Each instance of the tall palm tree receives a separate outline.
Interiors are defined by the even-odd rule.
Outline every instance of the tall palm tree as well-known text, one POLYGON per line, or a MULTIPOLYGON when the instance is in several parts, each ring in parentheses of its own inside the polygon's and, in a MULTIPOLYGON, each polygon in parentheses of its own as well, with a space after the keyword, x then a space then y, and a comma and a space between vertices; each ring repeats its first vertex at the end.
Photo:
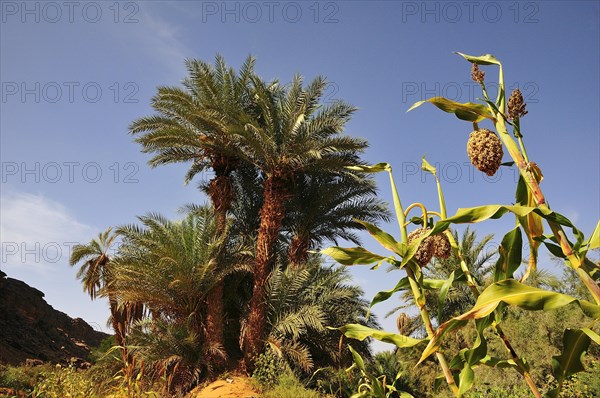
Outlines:
POLYGON ((114 277, 113 290, 122 300, 142 302, 155 320, 187 327, 203 350, 204 357, 210 359, 211 363, 206 363, 207 369, 216 364, 216 359, 225 357, 223 346, 211 339, 208 315, 213 304, 210 300, 210 295, 216 285, 220 283, 229 274, 248 268, 241 257, 243 253, 228 239, 227 226, 224 234, 217 234, 216 215, 213 209, 206 207, 189 214, 182 221, 171 221, 157 214, 138 217, 143 226, 129 225, 120 227, 117 231, 123 238, 123 242, 114 261, 114 277))
POLYGON ((120 346, 124 361, 128 359, 125 344, 125 339, 127 332, 127 325, 141 316, 142 307, 134 302, 127 302, 120 305, 111 287, 113 279, 112 266, 109 251, 114 243, 117 236, 112 231, 110 227, 105 231, 99 234, 97 239, 93 239, 86 245, 79 244, 74 246, 70 258, 70 266, 82 263, 77 273, 77 278, 82 281, 84 290, 93 300, 104 291, 108 298, 110 309, 110 321, 115 334, 115 342, 120 346))
MULTIPOLYGON (((189 182, 199 173, 205 170, 210 170, 215 173, 208 184, 206 190, 216 213, 217 233, 224 233, 227 215, 233 199, 231 176, 240 165, 239 149, 231 135, 232 125, 238 124, 242 114, 248 112, 253 105, 250 89, 250 82, 256 60, 249 56, 238 73, 227 65, 223 57, 217 55, 214 66, 199 60, 185 60, 189 76, 183 82, 184 88, 174 87, 158 87, 158 93, 152 98, 152 106, 158 114, 141 118, 133 122, 130 127, 130 132, 137 136, 136 141, 141 144, 144 152, 150 152, 156 155, 148 162, 153 167, 169 163, 188 162, 192 163, 185 177, 185 183, 189 182)), ((217 283, 211 291, 209 300, 212 304, 207 315, 209 335, 215 344, 223 345, 223 283, 217 283)))
POLYGON ((251 367, 252 360, 264 348, 267 306, 264 288, 273 265, 274 248, 279 236, 285 216, 285 203, 291 197, 289 186, 299 174, 319 171, 341 174, 351 173, 344 167, 359 163, 358 154, 368 146, 365 141, 340 134, 356 108, 341 101, 322 107, 318 104, 327 83, 324 78, 318 77, 304 89, 301 77, 296 76, 287 90, 275 83, 268 84, 254 76, 253 81, 257 111, 237 133, 242 149, 241 156, 247 162, 255 165, 263 175, 263 202, 260 212, 260 223, 257 237, 253 293, 250 303, 248 326, 244 348, 246 365, 251 367))
POLYGON ((295 180, 293 191, 294 195, 288 204, 287 215, 284 228, 290 236, 289 255, 290 262, 294 267, 307 261, 309 250, 315 249, 323 245, 326 241, 337 243, 338 239, 344 239, 359 245, 361 240, 354 230, 364 230, 364 226, 356 220, 360 220, 373 223, 389 220, 390 214, 384 202, 377 199, 374 179, 363 177, 359 179, 346 176, 340 176, 323 174, 301 176, 295 180))

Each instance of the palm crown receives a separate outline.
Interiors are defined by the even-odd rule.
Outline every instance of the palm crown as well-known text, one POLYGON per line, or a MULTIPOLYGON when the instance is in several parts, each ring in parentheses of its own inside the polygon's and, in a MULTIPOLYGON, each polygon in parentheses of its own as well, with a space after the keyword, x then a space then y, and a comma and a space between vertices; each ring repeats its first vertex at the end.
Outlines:
POLYGON ((77 278, 81 280, 85 291, 89 294, 92 299, 95 299, 100 291, 109 282, 109 275, 108 264, 110 260, 108 253, 116 238, 116 235, 112 233, 110 226, 107 230, 99 234, 97 239, 92 239, 89 243, 84 245, 80 244, 74 246, 70 258, 70 265, 73 266, 81 262, 82 263, 77 273, 77 278))
POLYGON ((141 118, 133 122, 130 127, 130 132, 137 136, 136 141, 142 145, 143 151, 156 154, 148 163, 153 167, 165 164, 183 162, 193 162, 185 178, 186 183, 191 181, 196 174, 211 167, 217 175, 226 175, 235 168, 238 151, 232 140, 231 125, 238 122, 242 113, 248 112, 251 105, 250 82, 255 62, 252 57, 248 57, 238 74, 226 65, 223 57, 217 56, 214 67, 200 60, 191 59, 186 61, 188 76, 183 82, 184 88, 174 87, 158 87, 158 93, 152 98, 152 106, 158 114, 141 118))
POLYGON ((199 320, 203 317, 206 306, 205 300, 210 290, 227 275, 243 267, 242 261, 236 261, 240 254, 233 251, 225 235, 216 234, 216 224, 214 212, 207 207, 195 209, 194 213, 179 221, 171 221, 157 214, 139 217, 142 226, 130 225, 120 227, 117 232, 123 236, 123 244, 115 261, 115 272, 118 276, 114 289, 122 298, 133 301, 144 302, 154 315, 182 319, 192 316, 199 320))

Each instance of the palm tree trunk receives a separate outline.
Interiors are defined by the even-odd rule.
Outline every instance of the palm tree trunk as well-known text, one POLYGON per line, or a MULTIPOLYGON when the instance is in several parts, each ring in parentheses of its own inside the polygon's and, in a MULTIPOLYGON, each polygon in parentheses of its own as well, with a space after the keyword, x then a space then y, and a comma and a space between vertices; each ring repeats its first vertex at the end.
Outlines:
MULTIPOLYGON (((224 346, 224 332, 223 323, 224 305, 223 301, 224 283, 221 279, 208 294, 207 299, 206 327, 208 344, 210 346, 222 350, 224 346)), ((233 198, 233 192, 230 178, 226 170, 224 175, 219 175, 213 178, 209 184, 208 191, 216 216, 217 235, 222 235, 225 231, 227 220, 227 213, 231 205, 233 198)), ((220 358, 212 358, 216 365, 221 365, 220 358)))
POLYGON ((270 177, 265 181, 264 192, 264 201, 260 213, 260 224, 258 233, 254 271, 253 293, 250 303, 250 307, 244 345, 244 360, 247 369, 252 369, 252 361, 263 351, 267 318, 265 288, 274 256, 274 250, 285 215, 285 201, 287 197, 284 180, 277 177, 270 177))
POLYGON ((115 341, 117 345, 121 347, 122 358, 125 366, 129 361, 129 355, 127 351, 125 337, 125 326, 126 320, 124 315, 124 310, 118 308, 118 303, 116 299, 113 294, 109 292, 108 297, 111 315, 111 321, 112 325, 115 335, 115 341))
POLYGON ((296 268, 302 264, 306 263, 308 257, 308 253, 310 242, 309 236, 303 235, 295 235, 290 244, 289 251, 289 255, 290 265, 294 268, 296 268))

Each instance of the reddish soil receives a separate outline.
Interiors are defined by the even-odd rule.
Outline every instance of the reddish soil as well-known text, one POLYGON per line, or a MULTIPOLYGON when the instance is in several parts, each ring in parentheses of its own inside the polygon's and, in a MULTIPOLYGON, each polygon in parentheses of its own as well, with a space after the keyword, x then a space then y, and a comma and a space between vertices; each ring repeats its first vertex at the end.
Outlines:
POLYGON ((253 386, 248 378, 242 377, 234 376, 225 380, 218 380, 205 387, 194 390, 189 396, 195 398, 257 398, 261 395, 253 386))

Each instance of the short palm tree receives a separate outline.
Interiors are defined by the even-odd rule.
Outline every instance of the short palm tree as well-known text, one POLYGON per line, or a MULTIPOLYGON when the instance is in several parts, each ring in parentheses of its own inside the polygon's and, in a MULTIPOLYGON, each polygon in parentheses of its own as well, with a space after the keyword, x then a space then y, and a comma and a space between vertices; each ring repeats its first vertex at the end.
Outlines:
MULTIPOLYGON (((231 134, 232 128, 253 105, 250 84, 255 62, 252 57, 248 57, 238 73, 228 67, 222 56, 217 56, 214 66, 199 60, 192 59, 185 61, 189 75, 183 82, 184 88, 174 87, 159 87, 158 92, 152 100, 152 106, 158 114, 141 118, 133 122, 130 127, 130 132, 137 136, 136 141, 142 145, 143 151, 156 154, 148 163, 153 167, 165 164, 183 162, 191 162, 191 166, 185 177, 186 183, 190 181, 199 173, 205 170, 214 171, 214 176, 207 185, 207 192, 216 213, 217 233, 224 233, 227 214, 232 204, 233 194, 231 183, 231 176, 240 165, 239 149, 231 134)), ((223 345, 223 284, 216 284, 210 292, 208 319, 209 336, 216 345, 223 345)))
POLYGON ((290 186, 295 178, 302 173, 320 172, 338 174, 351 174, 345 167, 359 163, 358 154, 366 148, 366 141, 340 134, 356 108, 341 101, 322 107, 318 104, 327 83, 324 78, 318 77, 305 88, 299 75, 294 78, 289 88, 285 89, 275 83, 267 84, 255 76, 252 78, 255 94, 256 112, 236 134, 242 148, 241 155, 244 161, 257 167, 263 176, 263 201, 260 213, 260 222, 257 239, 254 272, 254 283, 244 350, 246 366, 252 367, 252 359, 263 350, 265 341, 267 304, 265 298, 265 285, 274 263, 274 249, 285 219, 286 202, 291 196, 290 186))
MULTIPOLYGON (((340 352, 338 331, 327 329, 327 326, 339 327, 349 323, 357 323, 376 328, 378 325, 375 317, 365 318, 369 308, 368 302, 362 298, 363 292, 358 286, 351 284, 351 276, 345 268, 325 266, 319 256, 314 256, 301 268, 288 267, 281 264, 275 269, 267 284, 268 319, 267 344, 286 361, 291 368, 306 375, 317 367, 338 366, 340 359, 340 354, 348 353, 347 344, 340 352)), ((352 346, 368 358, 371 354, 368 342, 353 341, 352 346)))
POLYGON ((86 245, 79 244, 74 246, 70 258, 70 266, 82 263, 77 273, 77 278, 82 280, 84 291, 88 293, 93 301, 100 294, 107 294, 110 308, 110 321, 115 334, 115 341, 121 348, 124 361, 127 357, 125 339, 127 332, 127 325, 141 316, 142 307, 134 302, 125 302, 120 305, 111 287, 113 279, 112 266, 109 251, 113 245, 117 236, 112 231, 110 227, 105 231, 99 234, 97 239, 93 239, 86 245))
POLYGON ((289 256, 291 265, 297 266, 307 260, 309 250, 317 249, 327 242, 332 242, 336 244, 339 239, 347 240, 359 245, 361 240, 355 231, 365 229, 357 220, 373 223, 389 220, 390 214, 384 202, 377 199, 374 179, 364 177, 360 178, 322 174, 301 176, 295 180, 292 199, 288 203, 287 214, 284 228, 290 236, 289 256))
POLYGON ((171 221, 157 214, 139 217, 142 226, 128 225, 120 227, 117 231, 124 240, 113 263, 114 275, 113 291, 123 300, 143 303, 149 311, 153 319, 181 325, 188 325, 190 332, 200 340, 204 357, 210 359, 211 363, 204 364, 209 368, 224 359, 225 353, 222 346, 211 339, 208 316, 210 308, 213 304, 210 300, 211 291, 229 274, 248 268, 241 257, 243 253, 233 246, 228 238, 227 227, 224 234, 217 234, 216 215, 210 207, 198 208, 180 221, 171 221))

